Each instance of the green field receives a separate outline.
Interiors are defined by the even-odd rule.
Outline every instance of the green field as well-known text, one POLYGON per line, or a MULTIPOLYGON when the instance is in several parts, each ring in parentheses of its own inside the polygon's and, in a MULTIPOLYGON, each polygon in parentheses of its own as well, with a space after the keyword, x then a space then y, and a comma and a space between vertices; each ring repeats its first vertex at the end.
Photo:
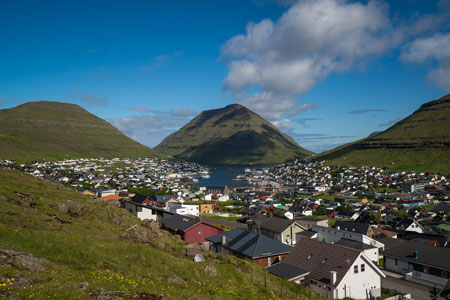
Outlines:
MULTIPOLYGON (((0 248, 25 252, 49 261, 42 264, 46 271, 37 272, 15 264, 5 264, 0 256, 0 299, 7 299, 8 292, 16 294, 22 299, 78 299, 95 298, 103 291, 121 291, 136 295, 136 299, 308 299, 310 294, 308 288, 268 275, 268 286, 264 288, 264 270, 254 263, 231 256, 218 255, 208 251, 204 253, 207 262, 195 263, 181 251, 185 243, 165 232, 160 233, 146 232, 140 221, 125 210, 108 206, 104 203, 76 193, 64 187, 55 185, 20 172, 0 169, 0 248), (70 200, 82 205, 84 213, 76 218, 61 211, 57 206, 70 200), (217 270, 217 277, 207 276, 204 270, 205 266, 214 266, 217 270), (168 283, 173 276, 181 278, 179 283, 168 283), (89 283, 85 290, 77 286, 81 283, 89 283), (284 297, 279 297, 282 285, 284 297), (126 230, 135 225, 135 229, 126 230)), ((322 299, 314 294, 313 299, 322 299)))
POLYGON ((204 111, 178 131, 170 135, 154 148, 161 153, 185 160, 208 164, 266 164, 281 163, 310 155, 313 153, 302 148, 288 136, 279 131, 276 127, 242 105, 235 104, 219 109, 204 111))
POLYGON ((440 99, 426 103, 410 116, 400 121, 386 130, 376 135, 338 147, 334 149, 320 154, 314 157, 315 160, 328 160, 330 164, 353 166, 367 165, 369 166, 386 167, 390 170, 397 171, 411 171, 422 172, 431 171, 446 174, 450 173, 450 94, 440 99))
POLYGON ((107 122, 99 118, 74 104, 41 101, 26 103, 11 109, 0 110, 0 159, 10 159, 22 162, 37 160, 57 160, 69 158, 97 157, 145 157, 160 156, 149 148, 129 138, 107 122))

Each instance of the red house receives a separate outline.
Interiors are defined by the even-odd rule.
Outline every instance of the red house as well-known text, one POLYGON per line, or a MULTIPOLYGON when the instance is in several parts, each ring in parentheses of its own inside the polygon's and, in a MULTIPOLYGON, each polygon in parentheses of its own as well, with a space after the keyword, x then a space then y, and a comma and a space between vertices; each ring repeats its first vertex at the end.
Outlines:
POLYGON ((163 219, 162 224, 165 229, 173 234, 179 234, 182 238, 184 240, 189 243, 197 243, 206 242, 206 238, 222 233, 223 231, 221 228, 202 222, 198 219, 192 218, 187 216, 175 214, 175 215, 163 219))

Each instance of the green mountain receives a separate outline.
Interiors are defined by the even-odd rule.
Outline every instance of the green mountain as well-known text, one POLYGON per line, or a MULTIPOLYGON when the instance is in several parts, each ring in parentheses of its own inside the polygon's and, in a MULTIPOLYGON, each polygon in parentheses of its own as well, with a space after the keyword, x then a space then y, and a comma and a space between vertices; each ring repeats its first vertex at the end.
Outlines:
POLYGON ((280 131, 273 125, 245 107, 234 103, 223 108, 204 111, 197 116, 186 125, 178 131, 170 135, 153 149, 157 152, 185 160, 210 164, 246 164, 251 163, 258 164, 281 163, 298 158, 302 158, 313 153, 302 148, 292 139, 280 131))
POLYGON ((323 160, 329 160, 333 163, 340 165, 371 165, 389 168, 395 170, 404 170, 450 172, 450 94, 440 99, 423 104, 417 111, 386 130, 358 141, 343 145, 332 150, 320 154, 314 159, 323 160))
POLYGON ((10 109, 0 110, 0 158, 20 161, 43 160, 41 159, 51 160, 69 158, 94 157, 148 157, 157 155, 153 150, 127 137, 109 123, 99 118, 76 105, 65 103, 41 101, 42 102, 29 102, 10 109))
MULTIPOLYGON (((306 287, 268 274, 266 286, 264 278, 266 271, 254 262, 230 256, 224 256, 208 251, 202 251, 205 262, 193 262, 193 256, 186 256, 186 243, 158 227, 147 226, 128 211, 88 197, 62 186, 38 179, 24 173, 0 168, 0 299, 127 299, 131 300, 196 299, 200 300, 251 299, 279 299, 281 285, 285 299, 305 299, 311 295, 306 287)), ((315 300, 325 299, 313 293, 315 300)))

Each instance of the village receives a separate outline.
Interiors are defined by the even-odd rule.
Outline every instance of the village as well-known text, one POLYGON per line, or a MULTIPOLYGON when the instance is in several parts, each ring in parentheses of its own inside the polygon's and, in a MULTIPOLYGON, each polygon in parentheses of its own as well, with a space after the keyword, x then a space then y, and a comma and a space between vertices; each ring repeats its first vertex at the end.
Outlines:
POLYGON ((201 253, 207 249, 219 253, 252 260, 272 274, 309 287, 315 292, 327 298, 381 299, 429 299, 430 294, 447 299, 450 293, 450 245, 449 241, 450 223, 450 182, 446 176, 429 172, 396 172, 374 167, 340 167, 328 165, 324 162, 297 161, 269 168, 246 169, 236 179, 245 182, 242 187, 230 188, 226 186, 198 186, 198 178, 209 176, 210 168, 198 164, 154 158, 130 159, 70 159, 54 162, 35 162, 27 164, 18 164, 13 161, 0 161, 3 167, 20 170, 71 188, 111 205, 127 210, 143 221, 171 232, 191 245, 187 254, 201 260, 201 253))

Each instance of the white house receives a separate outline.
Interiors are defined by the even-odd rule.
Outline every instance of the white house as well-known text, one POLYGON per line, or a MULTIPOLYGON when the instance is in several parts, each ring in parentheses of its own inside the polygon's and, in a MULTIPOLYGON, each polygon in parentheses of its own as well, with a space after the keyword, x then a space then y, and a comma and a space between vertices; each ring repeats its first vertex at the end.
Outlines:
POLYGON ((378 241, 363 234, 358 234, 360 233, 346 231, 333 228, 331 228, 315 225, 311 226, 312 231, 317 232, 319 241, 323 241, 327 243, 335 243, 342 239, 342 238, 351 240, 361 242, 368 245, 374 246, 382 250, 384 249, 384 244, 378 241))
POLYGON ((370 297, 377 297, 381 296, 381 278, 385 276, 379 268, 361 251, 334 244, 329 244, 316 240, 303 237, 299 240, 294 248, 286 258, 280 263, 269 267, 268 271, 273 274, 298 283, 304 283, 310 287, 313 291, 323 296, 323 297, 341 299, 347 297, 358 299, 366 299, 370 297))
POLYGON ((171 212, 182 215, 186 215, 199 216, 199 206, 195 204, 191 204, 181 203, 170 202, 168 206, 168 210, 171 212))
POLYGON ((321 226, 315 225, 310 226, 313 231, 317 233, 316 239, 323 242, 330 244, 338 244, 347 247, 357 249, 364 252, 365 256, 369 259, 376 265, 382 257, 381 252, 384 248, 384 244, 378 241, 363 234, 341 230, 333 228, 329 228, 321 226))
POLYGON ((157 221, 157 216, 156 211, 151 207, 153 206, 148 206, 140 204, 135 203, 130 201, 123 201, 123 208, 129 211, 135 215, 137 217, 142 220, 146 220, 145 219, 157 221))

